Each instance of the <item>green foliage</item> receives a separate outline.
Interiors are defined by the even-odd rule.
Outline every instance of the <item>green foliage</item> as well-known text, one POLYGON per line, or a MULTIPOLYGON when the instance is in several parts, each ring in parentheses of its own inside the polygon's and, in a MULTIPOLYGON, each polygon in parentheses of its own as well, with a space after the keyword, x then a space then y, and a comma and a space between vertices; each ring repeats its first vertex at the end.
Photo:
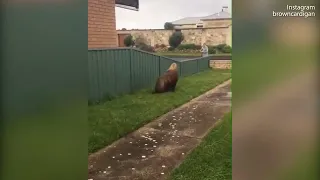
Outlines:
POLYGON ((218 44, 220 45, 212 46, 208 46, 209 54, 212 54, 225 53, 225 54, 232 53, 232 47, 228 45, 224 44, 218 44))
POLYGON ((144 51, 151 52, 155 52, 154 48, 151 46, 144 43, 139 43, 139 45, 137 47, 142 50, 144 51))
POLYGON ((222 52, 225 53, 232 53, 232 47, 228 45, 227 45, 223 48, 222 52))
POLYGON ((125 37, 124 41, 124 45, 127 47, 129 47, 133 45, 134 44, 132 35, 129 35, 125 37))
POLYGON ((208 46, 208 53, 211 54, 216 54, 217 53, 216 46, 208 46))
POLYGON ((169 46, 168 51, 174 51, 176 49, 172 47, 170 47, 169 46))
POLYGON ((191 44, 181 44, 176 48, 179 50, 200 50, 201 49, 201 45, 191 44))
POLYGON ((216 46, 214 47, 216 47, 216 51, 220 53, 223 53, 224 47, 228 45, 224 44, 220 44, 216 46))
POLYGON ((180 32, 175 32, 170 36, 169 41, 169 43, 171 47, 176 48, 179 46, 184 39, 184 37, 182 33, 180 32))
MULTIPOLYGON (((224 44, 220 44, 215 46, 210 46, 209 44, 208 48, 208 52, 209 54, 226 53, 231 53, 232 51, 232 50, 231 46, 224 44)), ((181 44, 175 49, 180 50, 199 50, 201 49, 201 45, 189 44, 181 44)))
POLYGON ((168 22, 167 21, 164 25, 164 29, 169 30, 173 30, 174 29, 174 25, 172 23, 168 22))
POLYGON ((146 41, 142 36, 138 36, 140 37, 137 37, 135 41, 135 45, 138 49, 149 52, 155 52, 155 51, 153 47, 145 43, 146 41))
MULTIPOLYGON (((184 53, 197 53, 201 54, 200 51, 200 50, 202 47, 201 45, 191 44, 181 44, 176 47, 175 48, 171 42, 171 47, 170 47, 166 50, 171 51, 172 51, 184 53)), ((208 49, 208 53, 211 54, 217 54, 221 53, 228 54, 232 53, 232 47, 228 45, 224 44, 220 44, 215 46, 209 45, 207 45, 208 49)), ((158 48, 162 45, 156 45, 156 48, 158 48)))

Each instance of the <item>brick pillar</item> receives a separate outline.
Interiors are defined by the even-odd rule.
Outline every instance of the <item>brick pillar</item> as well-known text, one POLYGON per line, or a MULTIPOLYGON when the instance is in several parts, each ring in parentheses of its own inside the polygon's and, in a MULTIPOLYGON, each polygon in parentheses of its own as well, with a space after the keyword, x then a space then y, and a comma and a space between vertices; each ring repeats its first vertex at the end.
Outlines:
POLYGON ((113 47, 117 47, 118 44, 117 39, 116 25, 115 12, 115 0, 88 0, 88 48, 100 48, 113 47))

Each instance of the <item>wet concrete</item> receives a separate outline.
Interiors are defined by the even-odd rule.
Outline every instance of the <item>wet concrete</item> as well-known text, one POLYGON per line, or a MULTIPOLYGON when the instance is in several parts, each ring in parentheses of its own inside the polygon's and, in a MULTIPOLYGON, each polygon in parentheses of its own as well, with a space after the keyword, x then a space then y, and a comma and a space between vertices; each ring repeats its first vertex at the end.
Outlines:
POLYGON ((230 111, 231 103, 230 85, 231 81, 227 81, 210 91, 182 106, 166 114, 127 136, 115 142, 111 145, 101 150, 94 154, 90 155, 88 168, 89 172, 88 179, 97 180, 149 180, 154 179, 158 180, 167 179, 171 171, 180 164, 185 157, 189 153, 200 143, 202 138, 206 135, 225 114, 230 111))

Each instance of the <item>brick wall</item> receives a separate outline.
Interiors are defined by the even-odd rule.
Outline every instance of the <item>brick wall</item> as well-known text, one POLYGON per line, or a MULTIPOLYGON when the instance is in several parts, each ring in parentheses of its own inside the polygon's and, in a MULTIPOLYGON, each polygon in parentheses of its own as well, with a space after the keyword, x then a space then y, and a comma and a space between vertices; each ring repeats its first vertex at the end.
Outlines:
POLYGON ((115 12, 115 0, 88 0, 88 48, 99 48, 112 47, 116 47, 118 46, 117 37, 116 27, 115 12))
POLYGON ((224 20, 208 20, 204 21, 204 26, 205 28, 214 27, 224 27, 228 26, 232 23, 231 19, 228 19, 224 20))
POLYGON ((230 60, 211 60, 210 63, 210 67, 216 69, 231 69, 232 67, 232 61, 230 60))
MULTIPOLYGON (((202 45, 205 41, 207 45, 215 45, 222 44, 227 43, 225 44, 231 45, 231 41, 230 37, 232 36, 231 28, 226 26, 227 27, 209 28, 200 28, 182 29, 181 31, 184 36, 184 40, 182 44, 193 44, 202 45)), ((169 45, 169 38, 172 34, 174 30, 154 29, 142 29, 138 30, 118 30, 117 33, 120 34, 131 34, 136 36, 137 37, 142 37, 146 42, 144 43, 154 46, 157 44, 162 44, 169 45)))

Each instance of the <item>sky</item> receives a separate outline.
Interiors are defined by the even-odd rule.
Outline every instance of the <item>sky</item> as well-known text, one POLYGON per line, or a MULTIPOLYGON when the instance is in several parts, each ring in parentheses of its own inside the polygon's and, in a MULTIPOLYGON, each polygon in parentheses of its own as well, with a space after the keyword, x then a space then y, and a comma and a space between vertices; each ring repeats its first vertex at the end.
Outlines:
POLYGON ((232 1, 230 0, 139 0, 140 6, 139 11, 135 11, 116 7, 116 26, 118 30, 123 28, 130 29, 160 29, 164 28, 164 23, 174 21, 182 18, 189 17, 207 16, 221 11, 222 6, 228 6, 230 12, 232 1))

